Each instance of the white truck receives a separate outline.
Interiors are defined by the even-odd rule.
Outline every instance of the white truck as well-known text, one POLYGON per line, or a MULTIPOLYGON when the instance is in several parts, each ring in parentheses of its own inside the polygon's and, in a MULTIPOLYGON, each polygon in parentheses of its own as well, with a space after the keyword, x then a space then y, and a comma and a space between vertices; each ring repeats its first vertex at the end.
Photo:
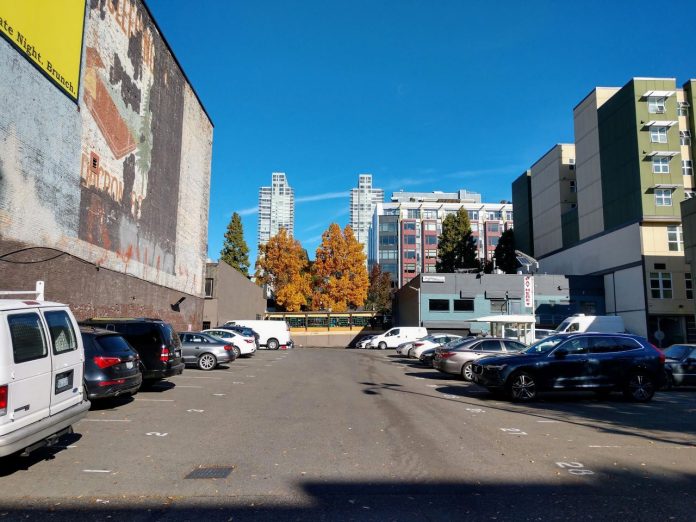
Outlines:
POLYGON ((596 316, 581 314, 576 314, 567 318, 557 327, 553 333, 591 332, 604 333, 622 333, 626 331, 622 316, 596 316))
POLYGON ((367 346, 369 348, 378 348, 383 350, 387 348, 395 348, 400 344, 410 341, 415 341, 428 335, 427 329, 423 327, 395 327, 379 335, 377 335, 370 340, 367 346))
POLYGON ((224 325, 237 325, 253 329, 259 336, 259 345, 265 347, 270 350, 293 348, 293 343, 291 339, 289 327, 287 321, 267 320, 235 320, 227 321, 224 325))

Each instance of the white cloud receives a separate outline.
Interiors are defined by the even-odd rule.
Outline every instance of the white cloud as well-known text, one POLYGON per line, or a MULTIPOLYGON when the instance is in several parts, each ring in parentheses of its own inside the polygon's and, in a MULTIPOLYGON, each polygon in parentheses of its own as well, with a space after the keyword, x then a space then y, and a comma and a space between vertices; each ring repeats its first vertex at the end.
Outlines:
POLYGON ((330 199, 336 199, 350 196, 350 191, 344 191, 342 192, 332 192, 320 194, 299 197, 295 199, 295 203, 301 203, 318 201, 330 199))

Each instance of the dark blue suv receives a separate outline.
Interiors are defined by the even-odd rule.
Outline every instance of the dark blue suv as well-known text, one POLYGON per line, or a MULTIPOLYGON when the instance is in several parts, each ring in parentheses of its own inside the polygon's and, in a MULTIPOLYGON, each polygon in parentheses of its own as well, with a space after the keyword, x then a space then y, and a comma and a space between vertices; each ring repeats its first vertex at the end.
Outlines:
POLYGON ((511 356, 487 357, 479 360, 472 366, 474 382, 496 392, 505 392, 514 401, 529 401, 535 399, 539 391, 581 390, 607 394, 615 390, 623 391, 628 398, 642 402, 649 401, 664 378, 664 354, 642 337, 628 334, 572 333, 554 335, 541 340, 519 353, 511 356))

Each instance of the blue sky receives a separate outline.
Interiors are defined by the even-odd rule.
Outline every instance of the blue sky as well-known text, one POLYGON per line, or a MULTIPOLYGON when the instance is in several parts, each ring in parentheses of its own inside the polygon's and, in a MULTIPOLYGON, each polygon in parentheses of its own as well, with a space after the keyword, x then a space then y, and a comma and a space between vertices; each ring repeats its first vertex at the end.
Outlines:
POLYGON ((241 212, 253 266, 256 253, 258 187, 270 184, 272 171, 284 171, 297 196, 295 234, 312 257, 323 232, 332 221, 345 226, 348 219, 348 191, 357 184, 358 173, 373 173, 374 186, 384 188, 387 198, 394 190, 455 190, 462 188, 482 193, 485 201, 511 199, 511 181, 556 143, 573 141, 572 108, 595 86, 622 86, 632 77, 675 77, 679 85, 696 75, 693 30, 696 8, 695 2, 594 1, 472 2, 461 0, 258 0, 234 1, 146 0, 152 12, 215 124, 209 228, 209 258, 217 259, 232 211, 241 212))

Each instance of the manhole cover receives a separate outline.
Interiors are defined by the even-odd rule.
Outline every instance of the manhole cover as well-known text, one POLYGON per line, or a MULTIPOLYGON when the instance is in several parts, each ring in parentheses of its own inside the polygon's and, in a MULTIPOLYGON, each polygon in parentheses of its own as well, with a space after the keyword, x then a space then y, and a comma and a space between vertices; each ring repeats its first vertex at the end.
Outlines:
POLYGON ((234 468, 233 466, 226 467, 218 466, 213 467, 200 467, 195 469, 186 476, 185 479, 220 479, 227 478, 234 468))

